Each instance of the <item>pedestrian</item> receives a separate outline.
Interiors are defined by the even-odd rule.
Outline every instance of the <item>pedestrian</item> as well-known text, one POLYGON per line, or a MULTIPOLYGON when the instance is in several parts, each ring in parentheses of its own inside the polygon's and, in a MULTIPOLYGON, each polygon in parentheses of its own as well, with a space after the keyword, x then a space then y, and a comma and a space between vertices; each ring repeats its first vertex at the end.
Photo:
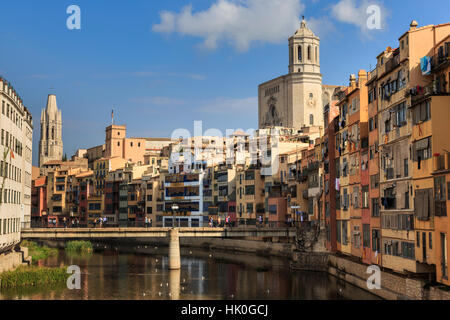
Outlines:
POLYGON ((93 227, 96 228, 96 224, 97 220, 95 218, 93 221, 93 227))
POLYGON ((63 221, 64 228, 66 228, 66 216, 65 218, 64 216, 63 221))
POLYGON ((221 227, 221 219, 219 215, 218 220, 218 227, 221 227))
POLYGON ((76 220, 72 219, 71 224, 72 224, 72 228, 76 227, 75 226, 75 221, 76 220))
POLYGON ((259 217, 259 224, 262 228, 263 223, 263 219, 261 215, 259 217))
POLYGON ((148 228, 148 217, 145 217, 145 227, 148 228))
POLYGON ((150 227, 152 227, 152 218, 150 218, 150 227))

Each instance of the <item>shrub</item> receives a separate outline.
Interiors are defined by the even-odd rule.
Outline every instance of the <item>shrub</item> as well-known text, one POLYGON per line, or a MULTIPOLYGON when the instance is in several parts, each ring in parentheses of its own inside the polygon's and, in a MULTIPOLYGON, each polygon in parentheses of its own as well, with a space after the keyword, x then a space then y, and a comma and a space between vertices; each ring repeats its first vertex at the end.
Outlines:
POLYGON ((12 271, 7 271, 0 274, 0 288, 9 288, 23 286, 37 286, 62 282, 67 280, 70 275, 67 271, 65 267, 52 268, 31 266, 32 267, 28 267, 22 266, 12 271))
POLYGON ((70 241, 66 243, 65 250, 72 252, 80 252, 89 253, 93 252, 93 247, 90 241, 70 241))

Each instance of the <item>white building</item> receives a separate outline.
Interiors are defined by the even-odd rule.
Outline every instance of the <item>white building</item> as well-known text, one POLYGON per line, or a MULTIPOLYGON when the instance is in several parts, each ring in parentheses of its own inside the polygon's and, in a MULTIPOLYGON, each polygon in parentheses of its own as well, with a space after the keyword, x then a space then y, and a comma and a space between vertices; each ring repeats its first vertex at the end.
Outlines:
POLYGON ((31 219, 31 185, 32 151, 32 135, 33 127, 31 114, 23 104, 22 100, 12 86, 4 79, 0 78, 0 95, 1 103, 0 126, 1 130, 0 153, 0 253, 7 251, 14 247, 20 240, 20 231, 22 226, 29 227, 31 219))

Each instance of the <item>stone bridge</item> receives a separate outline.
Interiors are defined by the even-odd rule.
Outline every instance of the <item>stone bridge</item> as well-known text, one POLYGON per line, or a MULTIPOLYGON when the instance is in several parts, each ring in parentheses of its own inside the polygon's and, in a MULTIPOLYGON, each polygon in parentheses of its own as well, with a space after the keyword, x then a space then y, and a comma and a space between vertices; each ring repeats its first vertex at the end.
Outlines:
POLYGON ((266 238, 270 237, 295 238, 297 234, 295 228, 253 228, 249 227, 229 228, 213 228, 209 227, 189 228, 160 228, 157 227, 153 228, 41 228, 21 229, 21 235, 22 239, 31 240, 100 240, 114 239, 112 240, 124 239, 169 238, 169 269, 180 269, 180 256, 179 237, 227 238, 266 238))

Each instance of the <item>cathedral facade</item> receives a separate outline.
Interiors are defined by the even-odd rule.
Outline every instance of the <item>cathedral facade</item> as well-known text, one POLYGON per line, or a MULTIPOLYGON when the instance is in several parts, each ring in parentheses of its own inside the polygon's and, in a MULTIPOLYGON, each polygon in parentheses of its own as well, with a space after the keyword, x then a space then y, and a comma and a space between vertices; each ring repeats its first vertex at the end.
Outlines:
POLYGON ((300 27, 293 36, 289 38, 289 73, 259 85, 258 92, 258 108, 259 128, 262 129, 269 127, 286 127, 300 130, 305 127, 323 127, 323 107, 330 101, 334 91, 338 86, 328 86, 322 84, 322 76, 320 72, 320 40, 307 26, 305 20, 303 20, 300 27))
POLYGON ((40 125, 41 126, 39 148, 39 167, 42 167, 43 164, 49 161, 56 160, 62 160, 63 154, 62 127, 62 121, 61 110, 58 110, 56 99, 56 96, 51 94, 48 97, 46 109, 42 109, 40 125))

